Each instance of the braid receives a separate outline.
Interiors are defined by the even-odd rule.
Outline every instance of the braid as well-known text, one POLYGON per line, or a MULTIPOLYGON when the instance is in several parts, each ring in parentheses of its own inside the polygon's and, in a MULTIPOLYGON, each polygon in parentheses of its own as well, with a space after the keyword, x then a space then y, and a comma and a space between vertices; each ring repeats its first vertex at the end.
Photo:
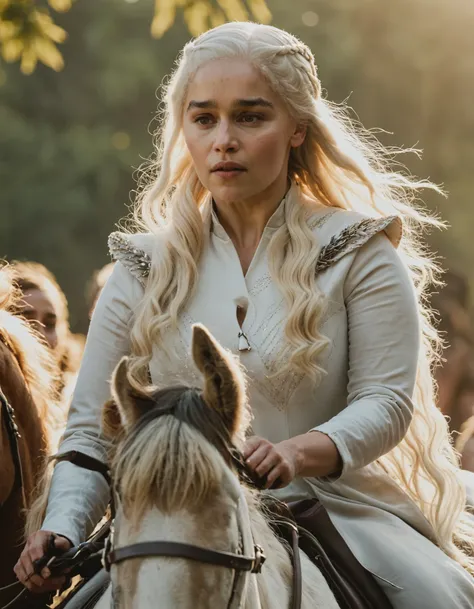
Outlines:
POLYGON ((276 53, 277 56, 301 56, 309 66, 310 70, 305 69, 304 71, 310 82, 316 98, 317 100, 320 96, 321 92, 321 85, 318 76, 314 56, 309 48, 301 42, 298 42, 294 44, 282 46, 276 53))

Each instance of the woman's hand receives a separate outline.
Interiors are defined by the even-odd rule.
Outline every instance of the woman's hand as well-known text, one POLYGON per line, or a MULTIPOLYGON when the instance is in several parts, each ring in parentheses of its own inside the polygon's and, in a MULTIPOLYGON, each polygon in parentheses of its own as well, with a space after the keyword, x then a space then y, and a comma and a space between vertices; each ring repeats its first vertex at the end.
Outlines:
POLYGON ((302 434, 281 442, 274 444, 263 438, 256 436, 249 438, 244 446, 243 455, 249 468, 258 476, 267 478, 265 488, 271 488, 278 481, 274 488, 281 488, 288 485, 296 476, 317 478, 341 474, 343 466, 342 460, 334 441, 324 433, 313 430, 308 433, 302 434))
POLYGON ((50 571, 45 567, 40 574, 35 574, 33 565, 34 561, 43 557, 46 552, 51 534, 55 537, 54 542, 55 546, 58 550, 65 551, 72 547, 71 542, 64 537, 55 534, 50 531, 40 530, 29 537, 17 563, 13 569, 19 581, 29 590, 34 593, 43 593, 53 591, 58 589, 65 583, 65 576, 50 578, 50 571))
POLYGON ((243 455, 250 470, 254 472, 257 476, 266 478, 265 488, 271 488, 278 480, 278 484, 273 488, 281 488, 288 485, 298 474, 301 466, 302 457, 298 446, 289 440, 274 444, 265 439, 258 436, 253 436, 248 439, 244 447, 243 455))

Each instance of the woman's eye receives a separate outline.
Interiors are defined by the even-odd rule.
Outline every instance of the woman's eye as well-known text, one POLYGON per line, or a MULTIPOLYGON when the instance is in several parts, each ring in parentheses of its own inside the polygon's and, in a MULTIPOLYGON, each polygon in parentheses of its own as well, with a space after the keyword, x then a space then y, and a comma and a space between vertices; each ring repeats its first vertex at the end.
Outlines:
POLYGON ((256 114, 243 114, 245 115, 241 115, 240 120, 241 121, 245 123, 252 124, 254 124, 261 120, 262 120, 263 116, 256 114))
POLYGON ((197 116, 194 120, 195 123, 201 125, 206 126, 211 124, 214 118, 208 115, 203 115, 201 116, 197 116))

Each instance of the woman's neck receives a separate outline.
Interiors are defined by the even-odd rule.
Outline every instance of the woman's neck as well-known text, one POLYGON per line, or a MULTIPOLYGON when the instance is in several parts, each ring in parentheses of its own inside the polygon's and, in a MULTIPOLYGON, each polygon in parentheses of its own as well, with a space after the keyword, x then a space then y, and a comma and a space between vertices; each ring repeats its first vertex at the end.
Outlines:
POLYGON ((288 191, 289 187, 286 183, 283 187, 273 188, 248 199, 229 202, 220 202, 214 199, 214 207, 220 223, 238 251, 254 253, 257 248, 268 221, 275 212, 288 191))

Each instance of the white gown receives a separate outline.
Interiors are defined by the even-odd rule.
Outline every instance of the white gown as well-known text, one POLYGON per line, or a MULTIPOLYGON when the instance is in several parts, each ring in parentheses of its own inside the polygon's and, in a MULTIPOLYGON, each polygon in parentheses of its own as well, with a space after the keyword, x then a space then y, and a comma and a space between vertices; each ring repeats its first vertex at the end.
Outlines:
MULTIPOLYGON (((209 228, 210 240, 199 266, 200 277, 197 292, 180 318, 179 332, 168 332, 164 339, 172 356, 170 360, 156 347, 150 366, 153 382, 159 385, 181 382, 197 385, 201 381, 189 358, 192 323, 203 322, 222 345, 238 354, 248 373, 250 402, 254 413, 253 431, 275 443, 316 428, 329 435, 338 447, 344 465, 340 477, 329 479, 299 478, 277 494, 287 500, 318 496, 327 509, 331 519, 361 563, 375 575, 396 609, 472 609, 474 605, 474 578, 433 544, 433 530, 420 510, 375 461, 399 443, 410 424, 419 340, 419 331, 414 290, 396 251, 402 227, 398 218, 367 220, 358 213, 319 207, 308 221, 320 244, 328 244, 333 236, 343 236, 323 252, 329 267, 319 269, 318 282, 330 302, 320 329, 331 341, 320 360, 327 373, 318 386, 301 374, 289 373, 268 379, 283 341, 285 306, 281 295, 270 277, 266 252, 269 241, 285 220, 285 206, 297 204, 298 188, 294 185, 269 221, 245 278, 234 246, 214 215, 209 228), (239 351, 239 327, 235 313, 238 304, 248 309, 242 329, 250 344, 250 351, 239 351)), ((105 443, 100 434, 100 410, 109 395, 110 374, 121 357, 130 352, 129 322, 144 289, 147 262, 143 262, 142 250, 152 256, 153 235, 114 236, 111 240, 113 255, 118 261, 100 297, 92 321, 67 427, 59 452, 78 450, 105 461, 105 443)), ((64 462, 56 465, 44 528, 65 535, 75 543, 82 541, 102 514, 108 499, 108 488, 101 475, 64 462)))

